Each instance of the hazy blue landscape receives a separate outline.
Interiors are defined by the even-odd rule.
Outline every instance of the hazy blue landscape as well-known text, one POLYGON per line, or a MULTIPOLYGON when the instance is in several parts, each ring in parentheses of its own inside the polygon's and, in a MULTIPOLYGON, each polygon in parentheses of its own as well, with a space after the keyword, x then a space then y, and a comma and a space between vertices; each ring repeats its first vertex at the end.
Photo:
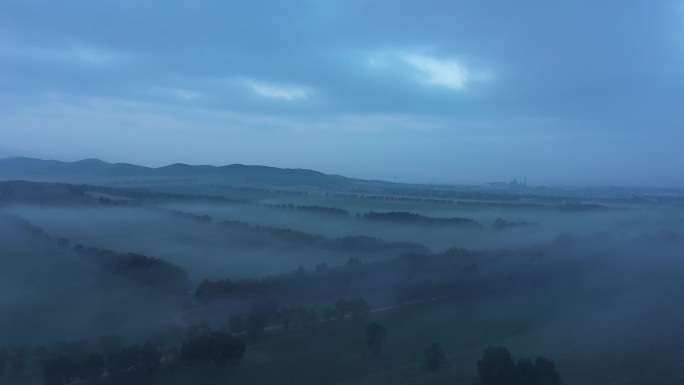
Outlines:
POLYGON ((520 185, 514 182, 490 185, 414 185, 346 178, 309 171, 242 166, 238 178, 229 167, 210 169, 190 166, 156 169, 129 167, 130 173, 106 173, 116 166, 97 161, 57 163, 31 159, 0 159, 0 213, 2 264, 2 380, 11 384, 88 382, 93 383, 188 383, 301 384, 431 383, 618 384, 680 383, 684 378, 680 297, 684 292, 680 277, 684 270, 684 190, 520 185), (505 362, 510 362, 510 374, 490 379, 487 373, 505 373, 505 362))
POLYGON ((684 113, 684 5, 681 0, 540 2, 534 1, 247 0, 142 2, 129 0, 0 0, 0 384, 19 385, 419 385, 684 385, 684 166, 684 113))

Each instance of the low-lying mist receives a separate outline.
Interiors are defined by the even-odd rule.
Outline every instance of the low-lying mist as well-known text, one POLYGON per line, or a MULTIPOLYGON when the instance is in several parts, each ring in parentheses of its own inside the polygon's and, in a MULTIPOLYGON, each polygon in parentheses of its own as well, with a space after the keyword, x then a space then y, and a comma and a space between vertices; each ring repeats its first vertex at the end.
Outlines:
MULTIPOLYGON (((130 340, 143 339, 157 332, 179 332, 189 325, 206 322, 216 329, 228 327, 230 317, 241 316, 249 320, 261 306, 272 333, 288 333, 284 323, 301 333, 310 325, 342 325, 346 316, 379 319, 386 323, 393 337, 387 349, 397 349, 391 365, 402 367, 415 361, 405 350, 422 347, 426 338, 441 342, 447 354, 472 364, 487 344, 508 346, 521 356, 552 356, 566 384, 676 383, 671 379, 683 379, 684 338, 679 320, 684 317, 684 308, 677 303, 684 291, 684 208, 662 205, 513 207, 490 205, 351 202, 330 200, 310 205, 161 200, 150 199, 136 203, 88 202, 82 205, 28 204, 3 207, 3 211, 18 216, 24 228, 0 221, 0 306, 8 311, 0 320, 0 337, 8 344, 44 344, 63 339, 92 338, 114 332, 130 340), (123 273, 116 263, 104 267, 92 261, 103 256, 127 259, 137 266, 159 266, 186 272, 191 281, 186 292, 165 292, 123 273), (350 304, 362 304, 357 310, 349 310, 350 304), (301 316, 296 322, 287 317, 301 316)), ((459 361, 452 368, 473 371, 459 361)))

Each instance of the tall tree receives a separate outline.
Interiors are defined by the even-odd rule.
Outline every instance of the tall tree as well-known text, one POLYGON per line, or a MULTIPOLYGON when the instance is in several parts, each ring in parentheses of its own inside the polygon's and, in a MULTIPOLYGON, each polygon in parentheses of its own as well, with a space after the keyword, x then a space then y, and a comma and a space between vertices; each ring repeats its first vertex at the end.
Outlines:
POLYGON ((25 347, 16 345, 10 348, 7 353, 7 360, 12 370, 15 375, 21 374, 26 368, 26 360, 27 350, 25 347))
POLYGON ((383 343, 387 333, 387 331, 384 326, 378 324, 374 322, 368 325, 366 331, 366 344, 370 351, 374 356, 379 356, 382 351, 383 347, 383 343))
POLYGON ((515 365, 512 357, 508 349, 502 346, 489 346, 484 350, 482 359, 477 362, 477 367, 480 378, 483 385, 509 385, 513 383, 514 371, 515 365))
POLYGON ((2 377, 2 375, 5 371, 5 367, 7 364, 7 353, 4 349, 0 349, 0 377, 2 377))
POLYGON ((0 376, 1 378, 3 374, 6 366, 6 352, 4 349, 0 349, 0 376))
POLYGON ((445 362, 445 356, 441 347, 439 343, 434 342, 424 351, 424 360, 427 368, 432 371, 437 371, 442 367, 445 362))
POLYGON ((123 349, 109 357, 107 367, 110 377, 114 383, 129 385, 145 384, 149 383, 154 372, 159 368, 161 355, 158 352, 152 345, 148 343, 141 347, 137 344, 123 349))
POLYGON ((244 319, 242 315, 237 314, 229 317, 229 331, 234 334, 238 335, 244 331, 245 331, 245 323, 244 319))

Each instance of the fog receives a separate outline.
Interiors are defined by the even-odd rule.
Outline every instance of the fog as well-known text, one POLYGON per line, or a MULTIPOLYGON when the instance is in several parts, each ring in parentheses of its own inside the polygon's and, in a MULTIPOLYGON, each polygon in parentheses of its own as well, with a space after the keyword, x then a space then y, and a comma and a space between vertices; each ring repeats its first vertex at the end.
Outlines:
MULTIPOLYGON (((79 201, 14 203, 2 207, 0 247, 2 258, 0 303, 6 311, 0 321, 0 338, 5 345, 40 346, 66 340, 95 339, 111 333, 133 342, 159 336, 173 347, 191 324, 227 329, 229 318, 268 308, 271 342, 277 346, 288 309, 309 308, 329 330, 350 331, 355 322, 334 321, 341 301, 362 298, 371 318, 391 325, 393 333, 407 335, 387 342, 392 367, 401 368, 417 360, 407 352, 421 348, 427 338, 438 340, 454 363, 449 370, 473 377, 473 365, 487 344, 505 345, 518 355, 552 357, 566 384, 675 383, 684 376, 680 363, 683 355, 680 320, 684 315, 678 300, 684 292, 680 277, 684 274, 684 208, 672 205, 627 203, 602 206, 523 205, 365 202, 317 197, 292 200, 282 196, 245 203, 220 202, 204 199, 117 200, 116 195, 85 195, 79 201), (178 286, 159 286, 157 273, 132 275, 102 261, 145 261, 180 279, 178 286), (187 272, 188 287, 178 274, 187 272)), ((248 344, 250 351, 258 355, 271 350, 248 344)), ((301 354, 316 354, 313 347, 301 354)), ((365 376, 376 370, 368 367, 365 376)))
POLYGON ((475 249, 491 249, 503 247, 518 247, 539 243, 550 243, 561 233, 583 236, 610 231, 621 242, 628 242, 642 235, 668 229, 684 235, 684 207, 655 207, 631 206, 600 209, 583 212, 564 210, 554 207, 529 209, 525 208, 507 208, 495 209, 453 205, 415 206, 398 204, 382 206, 383 211, 408 211, 437 218, 466 218, 476 220, 483 227, 474 229, 444 226, 435 228, 401 223, 380 223, 358 219, 354 215, 373 211, 372 205, 365 204, 364 206, 344 204, 335 207, 349 210, 349 216, 324 216, 288 209, 276 209, 258 205, 170 204, 165 207, 201 215, 209 215, 216 220, 237 220, 256 225, 290 228, 300 231, 332 238, 363 234, 390 241, 409 241, 424 245, 436 252, 441 252, 453 247, 475 249), (496 219, 532 225, 498 230, 491 228, 496 219))

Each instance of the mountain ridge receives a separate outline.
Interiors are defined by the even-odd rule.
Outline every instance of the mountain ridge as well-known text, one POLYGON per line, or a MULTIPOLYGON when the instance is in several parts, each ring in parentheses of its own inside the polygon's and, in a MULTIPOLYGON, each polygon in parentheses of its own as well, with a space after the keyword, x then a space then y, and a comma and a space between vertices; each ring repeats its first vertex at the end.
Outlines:
POLYGON ((155 178, 162 177, 202 177, 223 179, 228 178, 245 182, 266 183, 270 178, 282 183, 307 185, 336 184, 345 182, 349 179, 339 175, 327 174, 314 170, 298 168, 281 168, 259 165, 230 164, 221 166, 205 165, 193 165, 182 163, 176 163, 155 168, 127 163, 111 163, 97 159, 90 158, 71 162, 23 157, 0 158, 0 180, 20 180, 43 181, 106 179, 112 178, 135 177, 155 178))

